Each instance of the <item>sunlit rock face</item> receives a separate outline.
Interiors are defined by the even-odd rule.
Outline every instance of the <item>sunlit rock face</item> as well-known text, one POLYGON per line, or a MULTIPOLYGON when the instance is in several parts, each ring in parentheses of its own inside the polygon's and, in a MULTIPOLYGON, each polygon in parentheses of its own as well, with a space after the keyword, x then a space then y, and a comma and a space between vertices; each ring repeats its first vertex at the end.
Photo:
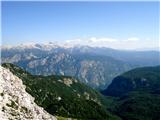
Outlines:
POLYGON ((34 102, 34 98, 29 94, 25 91, 25 87, 23 84, 21 79, 20 79, 16 76, 12 74, 9 70, 4 68, 0 66, 0 119, 3 120, 14 120, 18 119, 25 120, 55 120, 57 119, 53 116, 49 114, 35 103, 34 102))

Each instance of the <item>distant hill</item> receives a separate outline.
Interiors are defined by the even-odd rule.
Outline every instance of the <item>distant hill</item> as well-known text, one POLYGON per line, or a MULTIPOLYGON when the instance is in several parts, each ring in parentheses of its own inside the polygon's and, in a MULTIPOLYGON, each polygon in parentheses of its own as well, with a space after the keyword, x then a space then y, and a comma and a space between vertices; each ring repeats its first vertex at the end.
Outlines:
POLYGON ((112 82, 108 87, 107 89, 103 91, 104 94, 114 96, 120 96, 127 93, 131 91, 144 91, 142 90, 146 91, 159 92, 160 90, 160 66, 155 66, 157 67, 149 67, 137 68, 123 74, 114 78, 112 82))
POLYGON ((35 101, 38 105, 42 107, 52 115, 68 117, 74 118, 85 119, 99 119, 103 120, 108 119, 112 120, 116 119, 118 120, 119 118, 113 115, 106 110, 104 97, 101 95, 96 91, 80 82, 76 79, 72 77, 62 76, 56 76, 54 75, 50 76, 32 75, 29 73, 20 68, 19 67, 12 64, 3 64, 2 66, 6 68, 10 69, 10 71, 21 79, 26 86, 26 91, 32 95, 35 99, 35 101))
POLYGON ((111 111, 125 120, 160 120, 160 66, 155 66, 157 67, 148 67, 138 68, 134 69, 114 78, 112 82, 108 87, 108 88, 101 92, 105 95, 107 95, 116 97, 115 101, 111 104, 109 109, 111 111))

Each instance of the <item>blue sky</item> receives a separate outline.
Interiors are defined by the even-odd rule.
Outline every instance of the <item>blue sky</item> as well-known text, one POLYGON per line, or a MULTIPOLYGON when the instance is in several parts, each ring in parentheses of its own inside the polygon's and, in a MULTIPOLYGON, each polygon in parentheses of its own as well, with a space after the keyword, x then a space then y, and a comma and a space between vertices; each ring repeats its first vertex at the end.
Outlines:
MULTIPOLYGON (((141 43, 148 42, 149 45, 151 42, 153 47, 156 47, 159 38, 158 34, 159 18, 159 7, 157 2, 2 2, 2 44, 11 45, 28 42, 35 42, 58 41, 82 39, 82 41, 87 39, 96 38, 97 41, 101 38, 111 39, 115 39, 120 41, 132 39, 137 40, 141 43)), ((141 47, 147 47, 146 45, 141 47)))

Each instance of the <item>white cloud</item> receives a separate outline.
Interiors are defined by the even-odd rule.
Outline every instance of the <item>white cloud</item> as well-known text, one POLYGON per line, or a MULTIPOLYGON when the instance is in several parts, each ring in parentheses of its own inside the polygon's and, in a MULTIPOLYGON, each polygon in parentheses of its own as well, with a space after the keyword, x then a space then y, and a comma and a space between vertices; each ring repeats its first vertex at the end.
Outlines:
POLYGON ((140 40, 140 38, 135 37, 131 37, 127 39, 122 40, 120 39, 113 38, 103 37, 100 38, 96 37, 92 37, 88 38, 78 39, 66 40, 64 43, 71 45, 86 45, 91 46, 102 47, 106 47, 118 49, 135 49, 144 48, 153 47, 157 47, 158 44, 153 40, 148 40, 147 42, 147 39, 140 40))
POLYGON ((111 38, 99 38, 94 37, 90 38, 90 41, 93 42, 116 42, 118 40, 111 38))
POLYGON ((125 41, 139 41, 140 39, 136 37, 132 37, 130 38, 129 38, 125 41))
POLYGON ((109 38, 100 38, 93 37, 89 38, 78 39, 66 40, 65 43, 66 43, 70 44, 68 43, 77 44, 83 44, 81 45, 86 44, 93 44, 91 45, 96 44, 94 45, 99 44, 103 44, 109 42, 114 42, 119 41, 117 39, 109 38))

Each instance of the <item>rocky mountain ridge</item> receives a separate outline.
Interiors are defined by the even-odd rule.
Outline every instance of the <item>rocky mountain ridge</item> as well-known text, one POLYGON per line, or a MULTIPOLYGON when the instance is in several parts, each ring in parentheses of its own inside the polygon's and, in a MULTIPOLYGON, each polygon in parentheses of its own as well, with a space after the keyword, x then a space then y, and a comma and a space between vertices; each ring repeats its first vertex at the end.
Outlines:
POLYGON ((158 51, 131 51, 117 50, 109 48, 102 47, 80 46, 72 46, 60 44, 52 43, 47 44, 39 44, 21 45, 6 47, 2 46, 1 53, 2 58, 1 61, 3 63, 11 63, 15 64, 32 73, 36 75, 63 75, 72 76, 78 78, 82 82, 94 88, 103 89, 109 85, 114 77, 133 68, 141 66, 152 66, 160 64, 159 60, 160 60, 158 51))
POLYGON ((49 114, 41 107, 40 107, 35 103, 34 102, 34 98, 29 94, 25 91, 25 84, 24 86, 21 79, 20 79, 12 73, 7 69, 0 66, 0 74, 1 78, 0 83, 0 119, 5 120, 15 119, 32 120, 30 119, 37 120, 56 120, 56 117, 53 116, 49 114))

